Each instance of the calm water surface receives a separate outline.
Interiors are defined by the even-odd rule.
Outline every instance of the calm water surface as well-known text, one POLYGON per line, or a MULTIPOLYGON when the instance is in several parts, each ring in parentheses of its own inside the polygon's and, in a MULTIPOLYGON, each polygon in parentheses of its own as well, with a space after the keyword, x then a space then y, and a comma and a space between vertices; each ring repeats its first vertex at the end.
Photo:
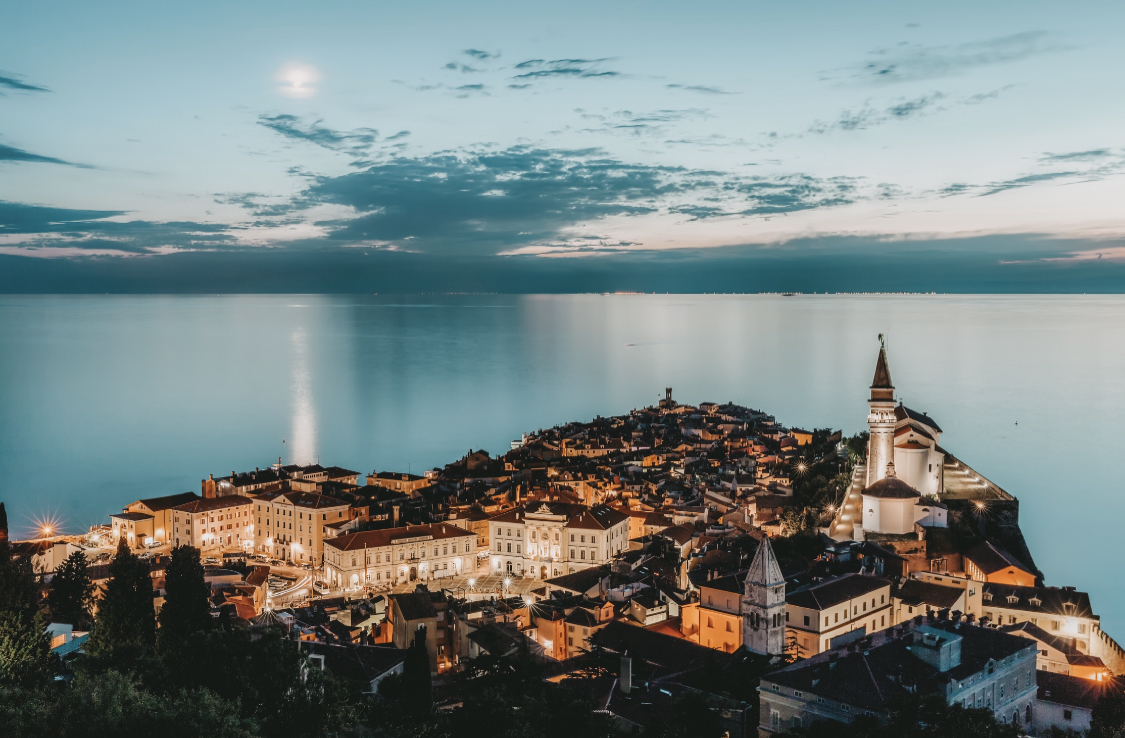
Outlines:
POLYGON ((681 402, 733 401, 773 413, 784 424, 862 430, 880 331, 887 334, 893 378, 907 405, 930 414, 945 429, 941 444, 1021 499, 1022 530, 1049 583, 1087 589, 1109 632, 1125 639, 1125 598, 1117 556, 1123 518, 1121 448, 1125 433, 1125 296, 483 296, 347 297, 310 295, 193 297, 0 297, 0 500, 7 502, 14 535, 28 534, 34 518, 53 515, 77 532, 138 498, 199 489, 200 478, 269 464, 275 460, 335 464, 359 470, 422 470, 454 460, 473 447, 501 453, 521 432, 652 404, 668 385, 681 402))

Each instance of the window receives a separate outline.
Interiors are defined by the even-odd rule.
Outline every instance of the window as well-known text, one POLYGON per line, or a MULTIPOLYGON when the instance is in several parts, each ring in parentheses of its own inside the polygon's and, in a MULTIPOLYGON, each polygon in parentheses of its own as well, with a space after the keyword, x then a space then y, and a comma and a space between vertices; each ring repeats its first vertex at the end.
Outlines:
POLYGON ((570 541, 573 542, 575 541, 575 536, 574 534, 570 534, 570 541))
POLYGON ((805 626, 809 626, 810 624, 810 617, 808 616, 804 616, 803 618, 803 622, 805 626))
POLYGON ((835 613, 834 622, 838 623, 840 614, 841 613, 837 612, 835 613))
POLYGON ((591 536, 591 543, 596 543, 596 536, 591 536))
POLYGON ((1071 721, 1073 716, 1072 711, 1073 710, 1064 710, 1063 712, 1063 716, 1064 720, 1069 721, 1071 721))
POLYGON ((511 553, 512 551, 512 544, 509 542, 507 545, 507 553, 511 553))
POLYGON ((573 559, 575 558, 575 549, 571 548, 573 549, 570 549, 570 558, 573 559))

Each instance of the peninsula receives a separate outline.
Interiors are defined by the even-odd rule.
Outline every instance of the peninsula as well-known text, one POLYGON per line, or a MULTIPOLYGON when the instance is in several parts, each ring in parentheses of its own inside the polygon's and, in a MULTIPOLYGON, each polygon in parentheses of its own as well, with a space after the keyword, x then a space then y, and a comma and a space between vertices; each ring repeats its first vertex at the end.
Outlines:
MULTIPOLYGON (((263 712, 261 676, 230 659, 268 646, 291 660, 279 677, 306 701, 329 700, 306 734, 454 735, 500 721, 529 719, 518 711, 532 704, 575 734, 802 735, 829 723, 836 732, 896 723, 912 703, 915 721, 964 726, 964 735, 1038 735, 1103 729, 1114 704, 1121 706, 1125 651, 1102 627, 1088 594, 1044 579, 1019 528, 1019 500, 945 448, 935 418, 897 402, 887 351, 879 347, 864 434, 787 427, 765 412, 727 403, 680 404, 669 389, 657 406, 526 433, 498 457, 480 449, 423 474, 284 463, 203 479, 199 490, 136 500, 85 534, 9 543, 3 531, 5 577, 34 577, 34 622, 48 624, 50 672, 90 690, 91 674, 135 674, 138 680, 156 679, 136 665, 153 658, 184 677, 160 676, 156 694, 174 686, 206 691, 251 734, 286 734, 277 712, 263 712), (124 580, 141 604, 123 617, 124 580), (209 666, 184 667, 203 653, 209 666)), ((65 703, 43 705, 45 720, 65 703)))

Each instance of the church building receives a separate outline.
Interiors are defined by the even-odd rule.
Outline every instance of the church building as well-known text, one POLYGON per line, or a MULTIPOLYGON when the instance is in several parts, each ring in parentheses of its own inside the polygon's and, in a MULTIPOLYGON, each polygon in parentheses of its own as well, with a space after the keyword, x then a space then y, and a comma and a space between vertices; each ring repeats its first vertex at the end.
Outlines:
POLYGON ((942 430, 931 417, 897 402, 885 345, 881 345, 870 390, 869 400, 867 460, 856 467, 852 487, 831 528, 832 538, 863 540, 866 534, 908 535, 914 532, 916 524, 944 527, 947 521, 942 499, 1011 500, 1011 496, 939 446, 942 430))
POLYGON ((743 625, 743 647, 750 652, 767 655, 783 655, 785 650, 786 618, 786 584, 768 537, 764 537, 758 548, 745 579, 742 611, 743 625))

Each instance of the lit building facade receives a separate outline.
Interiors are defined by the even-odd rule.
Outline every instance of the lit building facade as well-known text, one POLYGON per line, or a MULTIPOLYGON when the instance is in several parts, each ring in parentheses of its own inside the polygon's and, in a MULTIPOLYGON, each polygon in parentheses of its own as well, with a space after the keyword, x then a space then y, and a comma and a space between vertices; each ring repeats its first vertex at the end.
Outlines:
POLYGON ((331 586, 352 589, 413 581, 426 581, 474 571, 476 555, 476 534, 447 523, 430 524, 344 534, 324 541, 324 562, 325 578, 331 586))
POLYGON ((489 519, 490 568, 493 572, 547 579, 608 563, 616 554, 628 548, 629 515, 604 505, 590 507, 572 503, 536 501, 489 519))
POLYGON ((233 547, 248 548, 253 545, 255 527, 252 515, 252 500, 239 495, 227 495, 220 497, 198 499, 173 508, 171 541, 176 545, 191 545, 202 551, 210 551, 233 547))
POLYGON ((306 563, 319 567, 322 562, 324 541, 336 535, 338 529, 331 525, 350 519, 350 506, 347 502, 314 492, 298 491, 289 489, 268 492, 252 498, 255 526, 254 549, 271 556, 299 564, 306 563))

